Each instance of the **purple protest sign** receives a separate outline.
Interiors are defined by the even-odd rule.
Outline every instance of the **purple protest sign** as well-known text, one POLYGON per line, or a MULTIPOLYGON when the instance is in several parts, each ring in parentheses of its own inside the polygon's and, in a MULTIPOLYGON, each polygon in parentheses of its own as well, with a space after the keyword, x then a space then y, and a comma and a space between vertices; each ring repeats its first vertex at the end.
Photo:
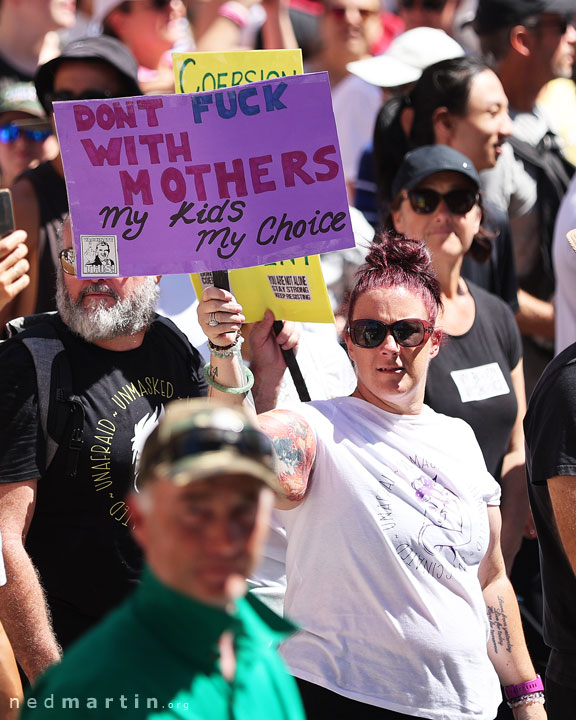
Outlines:
POLYGON ((245 267, 350 247, 354 245, 327 72, 276 79, 214 92, 57 103, 54 108, 69 197, 79 275, 83 277, 146 275, 205 271, 245 267))

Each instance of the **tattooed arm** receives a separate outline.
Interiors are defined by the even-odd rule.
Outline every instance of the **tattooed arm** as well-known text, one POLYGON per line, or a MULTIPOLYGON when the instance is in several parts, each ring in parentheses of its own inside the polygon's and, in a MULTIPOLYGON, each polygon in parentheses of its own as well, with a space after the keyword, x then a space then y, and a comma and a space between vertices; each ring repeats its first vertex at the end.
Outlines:
POLYGON ((274 445, 280 466, 278 478, 285 495, 277 501, 276 506, 280 509, 291 509, 304 500, 309 484, 310 477, 312 473, 316 452, 316 440, 314 432, 308 423, 296 413, 286 410, 274 410, 258 416, 261 429, 270 437, 274 445))
MULTIPOLYGON (((499 507, 489 507, 490 535, 490 542, 488 550, 480 565, 479 577, 485 600, 490 628, 490 634, 488 646, 488 653, 503 686, 520 683, 532 680, 537 676, 528 653, 523 633, 517 601, 511 583, 507 577, 500 544, 501 517, 499 507)), ((530 704, 513 710, 515 720, 543 720, 547 716, 542 704, 530 704)))

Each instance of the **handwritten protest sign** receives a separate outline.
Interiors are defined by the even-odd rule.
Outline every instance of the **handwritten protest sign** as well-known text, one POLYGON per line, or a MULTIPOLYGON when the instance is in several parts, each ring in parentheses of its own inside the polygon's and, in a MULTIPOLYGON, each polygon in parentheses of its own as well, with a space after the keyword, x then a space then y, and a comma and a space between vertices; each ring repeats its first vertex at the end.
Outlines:
POLYGON ((206 93, 55 103, 55 118, 62 151, 80 277, 196 272, 244 267, 350 247, 354 245, 327 74, 317 73, 267 81, 206 93))
POLYGON ((174 69, 175 85, 177 92, 183 93, 208 91, 276 78, 297 75, 303 73, 302 54, 300 49, 292 50, 269 50, 214 52, 172 53, 174 69))
MULTIPOLYGON (((325 323, 335 322, 322 272, 319 256, 309 256, 250 268, 231 270, 229 276, 231 290, 242 307, 247 322, 255 322, 263 319, 266 307, 271 309, 276 317, 281 319, 325 323)), ((201 297, 203 290, 213 284, 212 273, 207 272, 192 276, 192 282, 197 296, 201 297)))
MULTIPOLYGON (((231 289, 242 306, 247 323, 263 319, 265 308, 271 308, 276 318, 312 322, 334 322, 333 315, 318 256, 310 256, 249 268, 230 270, 229 277, 231 289)), ((303 73, 301 50, 252 50, 210 53, 173 53, 176 92, 190 92, 244 84, 260 80, 303 73)), ((190 275, 196 293, 199 298, 205 287, 213 284, 212 272, 190 275)))

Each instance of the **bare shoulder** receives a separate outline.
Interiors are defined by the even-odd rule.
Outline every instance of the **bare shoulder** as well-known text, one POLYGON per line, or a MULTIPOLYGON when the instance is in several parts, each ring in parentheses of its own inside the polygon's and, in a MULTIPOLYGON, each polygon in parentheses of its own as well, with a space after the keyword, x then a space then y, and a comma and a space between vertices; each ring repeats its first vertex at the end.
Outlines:
POLYGON ((279 481, 285 492, 285 500, 289 502, 288 506, 284 503, 283 507, 289 507, 302 501, 305 497, 316 454, 316 436, 311 426, 301 415, 289 410, 273 410, 258 416, 261 428, 272 440, 279 462, 279 481))

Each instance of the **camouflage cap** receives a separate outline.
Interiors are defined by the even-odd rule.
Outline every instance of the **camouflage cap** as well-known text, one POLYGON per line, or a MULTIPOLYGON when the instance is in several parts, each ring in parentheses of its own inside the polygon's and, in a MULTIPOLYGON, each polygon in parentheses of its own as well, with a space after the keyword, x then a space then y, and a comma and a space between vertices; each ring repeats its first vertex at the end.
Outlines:
POLYGON ((270 439, 254 425, 243 411, 201 400, 178 400, 167 406, 165 415, 146 441, 141 456, 137 483, 142 490, 153 478, 167 478, 179 485, 184 485, 218 475, 248 475, 260 480, 276 492, 280 489, 278 484, 275 453, 270 439))
POLYGON ((24 112, 36 118, 45 118, 45 113, 38 99, 33 82, 17 82, 17 83, 7 84, 0 88, 0 114, 16 111, 24 112))

